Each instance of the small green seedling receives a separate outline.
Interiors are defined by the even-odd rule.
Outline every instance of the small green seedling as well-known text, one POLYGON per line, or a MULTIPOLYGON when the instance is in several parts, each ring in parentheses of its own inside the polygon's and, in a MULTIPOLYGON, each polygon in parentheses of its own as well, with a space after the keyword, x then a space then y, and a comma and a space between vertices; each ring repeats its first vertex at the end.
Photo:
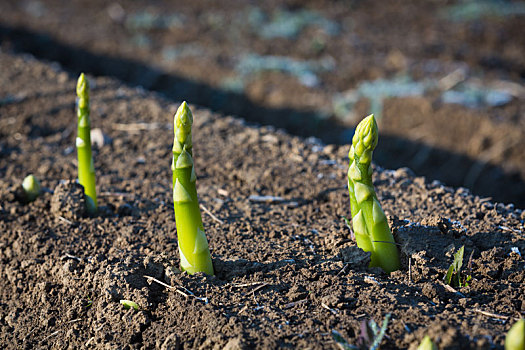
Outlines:
POLYGON ((370 115, 359 123, 354 134, 349 154, 350 164, 348 172, 348 186, 350 197, 353 230, 358 247, 371 254, 370 267, 380 267, 388 273, 398 270, 400 266, 399 254, 385 215, 377 198, 372 181, 372 154, 378 142, 378 130, 374 115, 370 115))
POLYGON ((417 349, 418 350, 438 350, 436 346, 428 335, 426 335, 421 342, 417 349))
POLYGON ((444 280, 446 284, 447 284, 455 288, 468 286, 468 283, 471 279, 471 275, 467 275, 463 277, 462 276, 461 270, 463 263, 464 249, 463 245, 454 255, 454 259, 448 270, 444 280))
POLYGON ((525 350, 525 319, 520 319, 511 327, 506 336, 505 343, 505 350, 525 350))
POLYGON ((336 330, 332 330, 332 337, 337 344, 344 350, 377 350, 385 335, 389 320, 390 320, 391 314, 386 314, 381 327, 381 329, 374 320, 362 321, 361 326, 361 331, 359 339, 357 345, 352 345, 347 342, 336 330))
POLYGON ((32 173, 24 178, 23 183, 22 181, 22 186, 24 193, 25 200, 28 202, 32 202, 33 201, 40 195, 41 191, 41 187, 39 181, 32 173))
POLYGON ((213 276, 214 272, 210 252, 202 221, 196 190, 196 179, 192 149, 192 133, 193 115, 187 104, 183 102, 176 112, 174 119, 174 137, 172 167, 173 175, 173 198, 181 269, 191 274, 202 272, 213 276))
POLYGON ((128 300, 120 300, 120 304, 122 304, 126 310, 132 308, 136 310, 139 310, 139 305, 136 303, 132 301, 128 300))
POLYGON ((77 107, 78 125, 76 143, 78 162, 78 178, 79 182, 84 188, 88 212, 92 214, 96 212, 98 207, 97 202, 94 165, 91 146, 90 112, 89 101, 89 83, 83 72, 78 79, 76 90, 77 96, 77 107))

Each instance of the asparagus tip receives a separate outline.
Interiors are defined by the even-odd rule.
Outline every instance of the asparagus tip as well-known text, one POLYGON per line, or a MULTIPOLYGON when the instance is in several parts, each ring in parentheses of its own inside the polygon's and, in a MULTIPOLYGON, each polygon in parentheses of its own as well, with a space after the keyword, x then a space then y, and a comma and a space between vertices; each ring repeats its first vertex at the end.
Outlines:
POLYGON ((24 178, 22 185, 23 188, 28 201, 32 201, 36 199, 40 193, 41 191, 41 187, 39 181, 32 173, 24 178))
POLYGON ((365 148, 373 150, 376 146, 378 142, 378 129, 377 124, 375 118, 373 114, 372 114, 362 120, 358 125, 353 139, 353 143, 357 143, 358 141, 362 141, 365 148))
POLYGON ((427 335, 425 335, 425 336, 418 347, 417 350, 437 350, 437 349, 436 345, 432 342, 431 338, 427 335))
POLYGON ((190 128, 193 123, 193 116, 191 111, 189 107, 186 102, 184 100, 177 110, 175 117, 175 124, 177 127, 190 128))
POLYGON ((193 116, 191 111, 185 100, 184 100, 177 110, 174 118, 174 122, 175 128, 174 127, 175 136, 178 142, 185 144, 187 139, 191 141, 191 130, 193 122, 193 116))
POLYGON ((89 88, 89 83, 87 79, 86 78, 84 73, 81 73, 78 79, 77 84, 76 91, 78 96, 81 96, 85 94, 89 88))

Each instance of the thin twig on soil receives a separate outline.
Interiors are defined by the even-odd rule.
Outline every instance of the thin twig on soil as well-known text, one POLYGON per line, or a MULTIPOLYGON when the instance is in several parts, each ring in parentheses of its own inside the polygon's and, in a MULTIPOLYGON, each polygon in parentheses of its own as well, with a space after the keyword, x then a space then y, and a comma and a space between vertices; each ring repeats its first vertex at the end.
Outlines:
POLYGON ((81 259, 80 258, 70 254, 66 253, 60 258, 62 260, 71 259, 75 260, 79 262, 81 262, 81 259))
POLYGON ((264 282, 264 283, 255 288, 248 293, 256 294, 254 293, 261 289, 268 285, 268 283, 264 282))
POLYGON ((446 289, 450 292, 455 293, 457 295, 462 298, 465 298, 465 295, 455 289, 451 286, 447 284, 440 282, 445 288, 446 289))
POLYGON ((130 197, 135 195, 131 193, 119 192, 102 192, 98 195, 104 197, 130 197))
POLYGON ((467 76, 464 69, 458 68, 451 73, 440 79, 438 83, 438 87, 442 90, 445 91, 449 90, 453 88, 457 85, 466 80, 467 76))
POLYGON ((209 299, 200 297, 197 296, 186 288, 180 286, 179 288, 185 289, 186 293, 178 289, 176 288, 178 287, 171 286, 151 276, 144 275, 144 277, 150 281, 153 281, 163 286, 180 294, 186 297, 192 297, 207 304, 209 299))
POLYGON ((200 204, 200 208, 214 220, 218 222, 219 224, 223 225, 224 223, 223 221, 218 218, 209 210, 202 204, 200 204))
POLYGON ((73 222, 61 216, 58 216, 58 219, 71 225, 73 225, 73 222))
POLYGON ((82 318, 76 318, 78 319, 74 319, 66 322, 63 324, 69 324, 78 322, 82 320, 82 318))
POLYGON ((364 281, 370 283, 380 285, 382 284, 375 278, 371 276, 365 276, 364 279, 364 281))
POLYGON ((412 264, 411 262, 411 258, 409 258, 408 267, 408 272, 409 282, 411 285, 412 281, 411 265, 412 264))
POLYGON ((267 195, 268 196, 251 195, 248 199, 253 202, 275 203, 281 203, 285 201, 285 199, 283 197, 267 195))
POLYGON ((248 309, 248 305, 245 305, 239 312, 238 314, 240 315, 241 314, 248 309))
POLYGON ((285 199, 281 197, 277 196, 273 196, 269 195, 265 196, 254 195, 250 195, 248 199, 249 199, 250 202, 260 203, 271 204, 279 204, 286 203, 290 206, 292 207, 296 207, 299 205, 297 202, 285 199))
POLYGON ((137 123, 131 123, 127 124, 121 123, 113 123, 113 129, 116 130, 130 132, 135 132, 147 130, 151 130, 158 129, 162 127, 162 124, 158 123, 150 123, 141 122, 137 123))
POLYGON ((250 283, 238 284, 233 284, 230 286, 235 287, 241 288, 239 287, 246 287, 262 284, 267 283, 265 282, 254 282, 250 283))
POLYGON ((37 330, 37 327, 35 327, 23 338, 22 342, 25 342, 28 337, 35 331, 37 330))
POLYGON ((349 266, 349 263, 345 263, 347 264, 344 264, 343 268, 337 273, 336 277, 337 277, 344 272, 345 272, 346 268, 349 266))
POLYGON ((494 318, 507 320, 510 319, 518 320, 518 318, 510 316, 507 316, 490 312, 481 310, 482 309, 473 309, 473 311, 474 311, 485 316, 491 317, 494 318))
POLYGON ((60 330, 56 330, 58 331, 55 331, 47 336, 47 337, 43 339, 43 341, 47 341, 50 338, 58 334, 60 330))
POLYGON ((87 347, 91 342, 92 341, 96 338, 95 337, 91 337, 91 339, 90 337, 86 343, 85 342, 85 347, 87 347))
POLYGON ((335 315, 339 314, 338 313, 338 310, 333 309, 329 307, 329 306, 324 303, 321 303, 321 306, 326 309, 333 313, 335 315))
POLYGON ((218 194, 223 196, 225 197, 229 197, 229 192, 223 189, 220 189, 220 187, 217 191, 218 194))
POLYGON ((500 225, 500 226, 497 227, 501 229, 502 229, 502 230, 516 233, 521 234, 522 232, 518 230, 510 228, 509 227, 500 225))
POLYGON ((315 249, 313 243, 310 239, 306 238, 304 238, 304 241, 310 246, 308 246, 310 250, 311 250, 313 254, 316 254, 315 249))
MULTIPOLYGON (((63 323, 59 325, 59 327, 70 324, 75 323, 82 320, 82 318, 77 318, 63 323)), ((50 338, 56 335, 61 331, 63 330, 59 329, 50 334, 45 338, 44 337, 43 341, 47 341, 50 338)), ((34 330, 31 332, 25 337, 23 341, 25 341, 25 340, 34 330)))
POLYGON ((284 309, 288 309, 308 302, 308 298, 300 300, 294 302, 290 302, 290 303, 284 305, 283 307, 284 309))

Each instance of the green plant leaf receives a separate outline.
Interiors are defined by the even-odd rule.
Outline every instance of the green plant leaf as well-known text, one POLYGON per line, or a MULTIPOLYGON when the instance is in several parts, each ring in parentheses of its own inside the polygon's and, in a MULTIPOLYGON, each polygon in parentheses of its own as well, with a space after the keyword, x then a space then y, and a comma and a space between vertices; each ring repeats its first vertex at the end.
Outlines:
POLYGON ((451 285, 452 283, 452 278, 454 271, 454 266, 452 263, 449 268, 445 277, 445 282, 447 285, 451 285))
POLYGON ((358 350, 359 348, 350 344, 344 339, 342 335, 335 330, 332 330, 332 337, 337 344, 344 350, 358 350))
POLYGON ((445 283, 453 287, 460 287, 465 286, 465 284, 471 278, 467 278, 463 284, 461 277, 461 270, 463 263, 464 249, 463 245, 454 255, 454 259, 448 270, 444 280, 445 280, 445 283))
MULTIPOLYGON (((386 332, 391 315, 389 312, 388 314, 386 314, 382 324, 382 326, 379 332, 375 332, 375 337, 373 342, 370 347, 370 350, 375 350, 379 349, 379 346, 386 332)), ((377 328, 377 323, 376 325, 376 330, 377 328)))

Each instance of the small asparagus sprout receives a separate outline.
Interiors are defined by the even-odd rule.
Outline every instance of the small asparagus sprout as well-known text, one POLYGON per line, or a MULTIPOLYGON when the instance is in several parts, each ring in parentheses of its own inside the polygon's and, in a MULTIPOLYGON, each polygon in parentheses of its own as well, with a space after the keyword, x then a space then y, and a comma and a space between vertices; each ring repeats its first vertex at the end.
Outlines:
POLYGON ((25 198, 28 202, 32 202, 33 201, 40 195, 41 191, 41 187, 39 182, 37 178, 32 174, 26 176, 23 181, 22 183, 22 187, 24 191, 25 198))
POLYGON ((78 79, 76 90, 77 96, 77 104, 78 126, 76 144, 78 159, 78 178, 79 182, 84 188, 88 212, 93 213, 97 212, 97 201, 95 181, 95 173, 91 147, 90 125, 89 88, 89 84, 83 72, 78 79))
POLYGON ((353 139, 349 154, 350 162, 348 173, 348 184, 351 206, 353 229, 358 247, 371 253, 370 267, 380 267, 388 273, 398 270, 400 266, 398 251, 385 215, 375 193, 372 181, 372 153, 378 142, 378 131, 376 122, 372 114, 361 121, 357 127, 353 139))
POLYGON ((432 342, 431 338, 427 335, 426 335, 421 342, 417 349, 418 350, 437 350, 437 349, 436 345, 432 342))
POLYGON ((120 300, 120 304, 122 304, 126 310, 132 308, 136 310, 139 310, 139 305, 136 303, 130 300, 120 300))
POLYGON ((204 230, 196 190, 196 178, 192 154, 192 138, 191 129, 193 122, 193 117, 188 105, 184 101, 176 112, 174 119, 174 136, 172 169, 173 173, 173 197, 179 250, 181 262, 181 269, 191 274, 198 272, 203 272, 209 275, 214 274, 208 243, 204 230))
MULTIPOLYGON (((468 283, 471 279, 471 275, 463 273, 461 269, 463 265, 464 247, 463 245, 454 255, 454 259, 452 264, 450 266, 444 279, 445 283, 453 287, 453 288, 464 287, 468 286, 468 283)), ((469 260, 469 267, 471 263, 471 260, 469 260)), ((472 253, 470 258, 472 260, 472 253)))
POLYGON ((506 336, 505 343, 505 350, 525 350, 525 319, 520 319, 511 327, 506 336))

